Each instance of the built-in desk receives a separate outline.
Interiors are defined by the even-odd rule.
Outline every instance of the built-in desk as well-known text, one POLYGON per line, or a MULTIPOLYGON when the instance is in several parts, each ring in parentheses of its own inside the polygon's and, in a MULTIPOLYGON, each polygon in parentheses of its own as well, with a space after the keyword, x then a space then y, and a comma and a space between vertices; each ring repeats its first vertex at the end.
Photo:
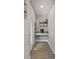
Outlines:
POLYGON ((35 33, 35 35, 44 35, 44 36, 49 34, 47 33, 35 33))

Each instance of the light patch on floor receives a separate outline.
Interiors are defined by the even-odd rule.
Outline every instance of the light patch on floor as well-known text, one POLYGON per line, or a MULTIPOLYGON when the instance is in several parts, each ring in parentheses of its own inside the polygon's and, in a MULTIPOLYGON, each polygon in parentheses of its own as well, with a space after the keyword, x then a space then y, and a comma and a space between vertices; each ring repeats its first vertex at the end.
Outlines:
POLYGON ((40 42, 42 43, 38 42, 37 42, 33 48, 31 52, 31 59, 54 59, 54 56, 48 44, 49 43, 40 42))

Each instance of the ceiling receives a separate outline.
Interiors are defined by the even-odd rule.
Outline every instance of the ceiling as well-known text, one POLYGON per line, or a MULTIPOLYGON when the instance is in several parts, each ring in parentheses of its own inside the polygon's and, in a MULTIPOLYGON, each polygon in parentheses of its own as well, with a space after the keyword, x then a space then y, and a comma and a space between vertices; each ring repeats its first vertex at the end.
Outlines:
POLYGON ((48 13, 50 9, 53 4, 53 0, 31 0, 31 3, 33 8, 36 15, 37 16, 47 16, 48 13))

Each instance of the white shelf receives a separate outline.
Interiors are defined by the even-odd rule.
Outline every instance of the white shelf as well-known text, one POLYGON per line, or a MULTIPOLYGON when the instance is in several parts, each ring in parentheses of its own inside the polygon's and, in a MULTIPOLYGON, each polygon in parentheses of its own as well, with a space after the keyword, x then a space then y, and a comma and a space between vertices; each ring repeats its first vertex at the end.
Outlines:
POLYGON ((48 33, 35 33, 35 35, 48 35, 48 33))

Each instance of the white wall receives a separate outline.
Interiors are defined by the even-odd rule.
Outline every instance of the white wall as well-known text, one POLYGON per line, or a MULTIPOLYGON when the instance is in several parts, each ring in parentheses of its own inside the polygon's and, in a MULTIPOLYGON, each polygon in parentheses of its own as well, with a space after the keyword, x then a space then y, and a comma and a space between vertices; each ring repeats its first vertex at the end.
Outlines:
POLYGON ((29 31, 30 24, 29 26, 29 21, 26 21, 29 19, 25 19, 24 24, 24 59, 30 59, 29 50, 29 45, 30 47, 29 43, 30 43, 28 39, 30 39, 29 34, 30 36, 30 29, 29 31))
POLYGON ((48 28, 49 34, 49 38, 48 42, 53 52, 55 53, 55 5, 54 3, 49 13, 48 20, 48 28))
POLYGON ((24 20, 24 59, 30 59, 30 52, 33 45, 35 41, 34 40, 34 33, 35 25, 34 27, 35 19, 36 19, 32 8, 30 4, 30 0, 26 0, 27 7, 26 5, 27 12, 27 16, 24 20))

